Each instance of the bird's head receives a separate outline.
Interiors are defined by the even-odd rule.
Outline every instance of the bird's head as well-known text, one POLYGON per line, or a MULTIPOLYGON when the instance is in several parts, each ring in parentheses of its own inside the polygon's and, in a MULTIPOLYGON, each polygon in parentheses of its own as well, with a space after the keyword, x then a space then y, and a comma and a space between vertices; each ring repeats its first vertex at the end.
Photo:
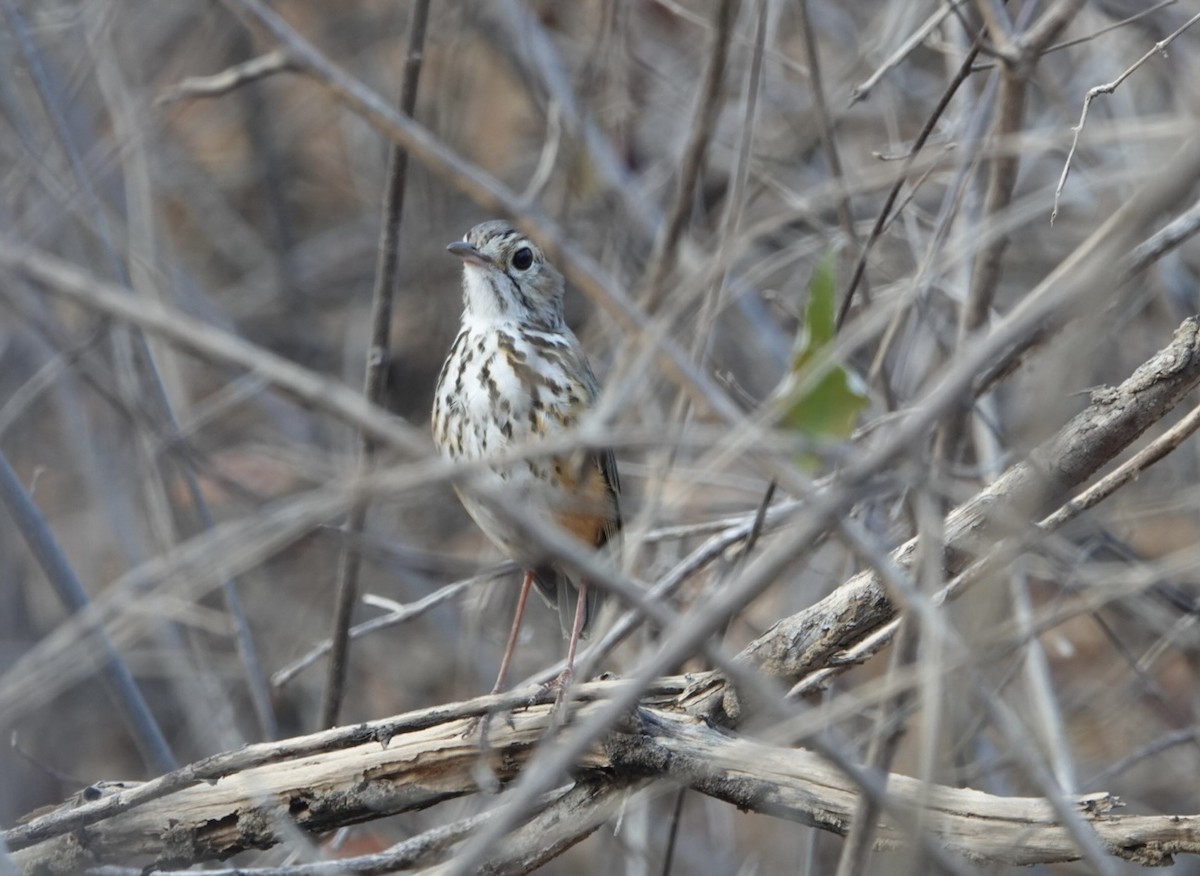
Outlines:
POLYGON ((551 330, 560 328, 564 323, 562 306, 564 286, 562 275, 547 261, 542 250, 531 240, 504 220, 494 220, 474 226, 462 240, 450 244, 446 249, 464 261, 464 316, 487 322, 518 322, 551 330))

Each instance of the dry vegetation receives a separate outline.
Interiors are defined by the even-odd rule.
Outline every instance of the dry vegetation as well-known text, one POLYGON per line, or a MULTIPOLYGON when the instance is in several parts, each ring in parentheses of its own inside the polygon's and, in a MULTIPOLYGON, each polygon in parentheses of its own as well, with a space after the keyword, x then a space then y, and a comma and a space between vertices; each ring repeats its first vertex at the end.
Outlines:
POLYGON ((1200 640, 1196 628, 1200 530, 1194 384, 1200 381, 1200 186, 1200 32, 1194 3, 1054 0, 839 3, 832 0, 459 0, 431 4, 423 35, 409 2, 2 0, 0 101, 0 491, 0 871, 137 873, 146 864, 217 867, 230 854, 245 873, 426 872, 666 873, 997 873, 1035 863, 1048 872, 1127 873, 1151 864, 1196 873, 1200 841, 1200 640), (537 605, 517 657, 523 691, 487 700, 518 582, 459 507, 426 433, 433 383, 458 322, 458 262, 443 249, 478 220, 509 216, 550 250, 570 282, 568 310, 607 389, 577 441, 615 446, 624 482, 625 541, 619 569, 547 531, 528 535, 610 592, 614 628, 562 728, 530 694, 563 654, 556 621, 537 605), (869 396, 853 436, 821 436, 781 416, 796 341, 821 259, 828 258, 845 321, 817 364, 854 370, 869 396), (352 620, 387 619, 348 644, 344 698, 330 700, 327 646, 344 581, 352 620), (497 705, 516 710, 494 723, 486 756, 464 727, 497 705), (374 329, 391 329, 378 381, 365 374, 374 329), (1096 92, 1056 198, 1086 94, 1096 92), (406 81, 416 101, 411 117, 396 111, 406 81))

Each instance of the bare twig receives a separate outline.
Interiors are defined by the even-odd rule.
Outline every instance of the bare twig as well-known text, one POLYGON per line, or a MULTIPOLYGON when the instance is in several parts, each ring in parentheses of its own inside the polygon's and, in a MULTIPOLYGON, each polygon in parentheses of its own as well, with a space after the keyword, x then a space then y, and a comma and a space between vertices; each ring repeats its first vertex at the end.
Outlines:
MULTIPOLYGON (((1000 277, 1000 263, 1008 242, 1007 235, 999 235, 990 239, 976 256, 971 278, 968 298, 960 316, 958 344, 962 344, 986 322, 1000 277)), ((1000 141, 1017 133, 1022 127, 1027 80, 1024 75, 1008 73, 1002 77, 997 98, 997 111, 989 136, 1000 141)), ((983 221, 990 221, 1007 207, 1011 199, 1019 164, 1019 156, 1014 153, 993 158, 982 207, 983 221)))
MULTIPOLYGON (((853 266, 864 251, 855 228, 849 193, 837 144, 836 126, 829 109, 823 84, 816 36, 809 15, 809 0, 798 0, 798 10, 805 43, 805 52, 809 70, 809 88, 817 120, 820 139, 830 174, 838 191, 836 207, 839 224, 846 239, 846 246, 843 257, 848 265, 853 266)), ((863 297, 869 301, 870 295, 869 285, 864 277, 862 283, 863 297)), ((851 106, 856 101, 852 95, 851 106)))
POLYGON ((0 438, 4 435, 39 398, 53 386, 60 376, 64 375, 81 359, 85 356, 101 337, 100 333, 91 333, 85 339, 60 351, 49 360, 0 406, 0 438))
MULTIPOLYGON (((516 568, 509 563, 497 569, 468 579, 443 586, 434 592, 412 603, 395 608, 387 613, 360 623, 350 628, 349 637, 355 639, 405 622, 421 616, 441 604, 455 598, 477 583, 487 582, 516 568)), ((271 675, 271 685, 277 689, 287 684, 303 671, 329 652, 332 645, 331 641, 326 639, 296 660, 271 675)))
POLYGON ((1043 54, 1058 35, 1074 18, 1083 4, 1083 0, 1056 0, 1021 36, 1022 63, 1034 63, 1043 54))
POLYGON ((722 103, 718 97, 723 81, 729 46, 739 4, 738 0, 719 0, 715 9, 711 52, 703 81, 698 93, 691 127, 674 196, 645 271, 641 298, 643 306, 652 313, 661 304, 665 294, 664 281, 675 266, 678 246, 688 218, 692 212, 695 189, 699 181, 722 103))
POLYGON ((185 78, 176 85, 162 93, 157 100, 160 105, 192 98, 207 98, 223 96, 245 84, 279 73, 294 70, 293 66, 285 51, 277 49, 212 75, 185 78))
MULTIPOLYGON (((1156 3, 1129 16, 1083 36, 1059 42, 1049 46, 1043 51, 1044 55, 1049 54, 1093 41, 1099 37, 1127 26, 1149 16, 1162 9, 1176 4, 1180 0, 1161 0, 1156 3)), ((973 67, 972 72, 982 72, 996 67, 995 63, 982 63, 973 67)))
POLYGON ((979 42, 978 37, 960 64, 955 75, 944 90, 936 105, 904 158, 904 164, 882 205, 866 242, 860 249, 849 281, 840 301, 835 325, 840 330, 848 315, 858 287, 863 280, 868 256, 887 225, 894 216, 892 210, 918 156, 958 90, 970 75, 972 65, 979 52, 979 42))
POLYGON ((550 107, 547 113, 548 141, 532 179, 521 200, 532 202, 549 176, 560 133, 565 129, 566 134, 585 148, 589 164, 606 180, 608 189, 623 203, 625 213, 647 241, 661 219, 660 208, 646 194, 609 138, 586 108, 581 106, 571 87, 571 78, 562 57, 543 25, 524 2, 504 0, 479 11, 476 22, 491 43, 498 28, 509 33, 503 49, 515 53, 524 70, 532 70, 550 96, 550 107), (489 13, 495 14, 495 21, 484 18, 489 13))
MULTIPOLYGON (((62 603, 72 612, 83 611, 90 603, 89 598, 58 544, 45 520, 5 456, 0 453, 0 497, 62 603)), ((149 766, 160 773, 176 767, 175 758, 167 741, 122 657, 101 628, 92 628, 87 631, 91 645, 100 658, 99 675, 123 718, 140 752, 149 766)))
MULTIPOLYGON (((989 27, 989 34, 1007 61, 1002 71, 995 114, 989 137, 1001 141, 1017 133, 1024 123, 1026 90, 1036 62, 1042 50, 1068 23, 1083 0, 1058 0, 1019 37, 999 33, 1006 19, 1003 6, 981 0, 977 4, 989 27)), ((975 255, 966 301, 960 313, 956 346, 960 349, 986 324, 1001 277, 1001 262, 1009 242, 1008 234, 1000 233, 989 236, 975 255)), ((981 223, 985 227, 1007 209, 1011 201, 1021 157, 1014 153, 992 159, 981 211, 981 223)), ((971 412, 965 409, 951 413, 939 430, 935 453, 938 459, 953 464, 971 412)))
MULTIPOLYGON (((534 871, 588 836, 607 821, 620 812, 630 794, 647 783, 642 777, 626 778, 616 782, 602 778, 586 777, 579 781, 556 802, 536 812, 534 816, 511 832, 492 849, 480 869, 480 873, 523 875, 534 871)), ((451 855, 442 865, 422 872, 424 876, 440 876, 452 868, 454 859, 451 855)))
MULTIPOLYGON (((1188 209, 1158 231, 1146 238, 1121 259, 1117 267, 1120 282, 1127 283, 1151 265, 1156 260, 1200 231, 1200 202, 1188 209)), ((1059 320, 1049 320, 1024 340, 1019 348, 1013 349, 1010 355, 980 373, 973 388, 973 395, 979 396, 1005 377, 1018 365, 1029 350, 1041 344, 1061 328, 1059 320)))
POLYGON ((1058 528, 1084 511, 1093 507, 1179 447, 1186 439, 1200 428, 1200 407, 1197 407, 1164 433, 1135 454, 1117 468, 1039 523, 1042 529, 1052 530, 1058 528))
MULTIPOLYGON (((714 31, 714 23, 706 18, 699 12, 684 5, 676 0, 653 0, 653 5, 669 12, 681 20, 689 23, 708 34, 714 31)), ((807 74, 806 68, 787 53, 768 46, 765 51, 765 57, 774 64, 803 76, 807 74)), ((735 31, 730 37, 734 45, 753 48, 754 38, 739 34, 735 31)))
POLYGON ((42 284, 44 289, 86 307, 128 322, 167 339, 206 358, 245 369, 313 406, 330 412, 381 441, 414 453, 427 453, 432 445, 429 439, 397 417, 391 416, 371 405, 346 386, 289 361, 224 329, 204 323, 177 310, 149 301, 135 301, 121 286, 101 281, 71 263, 9 237, 0 236, 0 264, 42 284))
MULTIPOLYGON (((916 694, 915 689, 899 688, 891 699, 876 710, 874 729, 866 759, 869 768, 888 772, 905 731, 907 710, 916 694)), ((864 872, 877 831, 880 806, 875 800, 863 794, 856 802, 849 829, 838 860, 836 876, 851 876, 864 872)), ((896 635, 890 671, 909 665, 915 658, 920 639, 910 618, 901 619, 896 635)))
MULTIPOLYGON (((394 143, 389 152, 388 185, 385 196, 376 277, 370 317, 371 337, 367 355, 363 394, 372 405, 382 406, 385 394, 394 295, 399 271, 399 237, 405 197, 408 157, 407 150, 394 143)), ((339 562, 329 661, 320 724, 329 728, 337 723, 344 694, 352 613, 357 599, 361 555, 353 544, 354 537, 362 532, 368 509, 367 502, 362 502, 351 508, 344 530, 351 538, 344 539, 339 562)), ((409 117, 414 115, 430 0, 417 0, 411 11, 406 58, 400 98, 400 112, 409 117)), ((365 432, 360 438, 358 468, 364 474, 372 467, 377 442, 365 432)))
POLYGON ((1051 223, 1056 218, 1061 194, 1065 186, 1082 131, 1086 123, 1091 103, 1095 98, 1103 94, 1111 94, 1128 78, 1156 54, 1165 54, 1165 50, 1172 42, 1200 19, 1200 11, 1164 39, 1155 43, 1153 47, 1126 69, 1116 78, 1110 82, 1091 88, 1085 96, 1078 124, 1072 128, 1073 138, 1054 194, 1054 204, 1051 215, 1051 223))
POLYGON ((897 66, 923 43, 926 39, 964 0, 952 0, 941 5, 922 22, 880 66, 865 80, 851 89, 850 107, 867 98, 874 87, 884 76, 897 66))
POLYGON ((1131 253, 1127 263, 1127 274, 1131 276, 1139 272, 1161 257, 1200 232, 1200 199, 1197 202, 1149 238, 1135 248, 1131 253))
MULTIPOLYGON (((753 52, 746 82, 745 107, 734 168, 720 223, 719 240, 712 280, 707 285, 696 322, 697 329, 689 352, 694 360, 702 361, 704 352, 711 343, 714 322, 720 309, 728 277, 728 269, 732 259, 731 253, 740 228, 745 206, 745 195, 751 168, 754 142, 762 82, 768 15, 765 2, 759 0, 756 6, 753 52)), ((682 422, 688 414, 687 408, 678 408, 670 421, 682 422)))
MULTIPOLYGON (((962 557, 987 532, 1014 520, 1011 510, 999 513, 990 497, 1003 494, 1005 508, 1029 508, 1030 503, 1060 503, 1063 490, 1086 479, 1159 418, 1200 381, 1200 322, 1191 318, 1181 326, 1171 344, 1138 369, 1120 388, 1098 392, 1092 405, 1031 454, 1029 462, 1019 462, 970 501, 951 512, 946 521, 947 551, 952 572, 958 565, 963 571, 946 585, 940 598, 952 597, 966 582, 977 581, 1013 556, 1013 544, 991 549, 985 556, 968 565, 962 557), (1135 405, 1124 405, 1125 399, 1139 399, 1135 405), (1100 450, 1111 439, 1117 443, 1100 450)), ((894 633, 895 610, 876 572, 862 572, 816 605, 781 622, 745 649, 741 656, 756 663, 765 672, 806 679, 792 691, 794 695, 812 689, 808 676, 815 671, 823 684, 831 676, 831 663, 842 664, 841 671, 849 665, 837 656, 856 649, 847 647, 846 628, 855 629, 854 638, 875 653, 894 633), (829 617, 839 617, 838 641, 826 640, 821 628, 829 617), (793 656, 808 653, 810 659, 792 663, 793 656), (879 631, 879 620, 893 624, 886 632, 879 631), (776 663, 773 654, 788 655, 782 663, 776 663), (853 605, 850 616, 842 612, 853 605)), ((1044 519, 1041 525, 1052 530, 1100 500, 1152 462, 1163 457, 1196 427, 1199 415, 1195 412, 1112 474, 1044 519)), ((895 551, 890 559, 904 566, 911 564, 917 545, 915 538, 895 551)))
POLYGON ((521 196, 521 200, 531 202, 539 198, 551 179, 562 141, 562 111, 559 103, 553 102, 547 112, 545 140, 535 169, 521 196))
POLYGON ((1162 737, 1136 750, 1089 779, 1086 786, 1094 786, 1110 780, 1124 772, 1137 763, 1174 746, 1196 742, 1200 733, 1200 728, 1192 726, 1166 734, 1162 737))

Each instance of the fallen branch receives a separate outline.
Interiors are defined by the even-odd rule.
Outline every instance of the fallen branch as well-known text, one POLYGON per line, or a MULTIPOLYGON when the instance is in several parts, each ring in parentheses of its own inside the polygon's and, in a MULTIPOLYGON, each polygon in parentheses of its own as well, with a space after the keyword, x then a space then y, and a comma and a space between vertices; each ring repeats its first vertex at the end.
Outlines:
MULTIPOLYGON (((160 868, 227 856, 246 849, 269 847, 296 830, 315 835, 339 826, 426 807, 442 800, 478 792, 481 769, 502 783, 522 769, 551 725, 549 702, 512 712, 511 722, 495 722, 488 738, 493 748, 482 754, 465 712, 480 712, 493 697, 247 749, 217 758, 244 762, 243 767, 211 779, 212 762, 200 762, 180 771, 191 779, 161 797, 153 797, 82 827, 66 828, 33 845, 25 844, 38 822, 10 832, 6 838, 17 864, 29 873, 74 873, 109 862, 160 868), (401 723, 409 728, 389 736, 401 723)), ((514 861, 544 861, 546 847, 559 851, 587 835, 611 813, 621 796, 611 791, 661 777, 746 809, 839 833, 846 832, 860 789, 841 770, 813 752, 729 737, 700 718, 661 703, 641 708, 581 760, 578 798, 571 801, 570 816, 532 817, 533 833, 496 852, 509 863, 502 870, 524 872, 514 861)), ((1054 816, 1050 804, 1039 798, 1003 798, 968 789, 924 785, 913 778, 889 776, 888 791, 898 809, 922 806, 921 826, 947 849, 980 862, 1026 865, 1079 859, 1079 848, 1054 816)), ((1177 853, 1200 853, 1200 817, 1115 815, 1120 800, 1104 792, 1068 798, 1111 855, 1144 864, 1165 864, 1177 853)), ((881 849, 910 848, 913 831, 884 817, 874 844, 881 849)), ((615 680, 585 684, 580 693, 592 699, 574 712, 574 721, 587 722, 615 680)), ((148 783, 70 810, 77 818, 145 792, 148 783)), ((678 689, 684 679, 672 679, 663 687, 678 689)), ((561 796, 545 802, 542 812, 554 806, 561 796)), ((453 849, 435 849, 451 857, 453 849)))

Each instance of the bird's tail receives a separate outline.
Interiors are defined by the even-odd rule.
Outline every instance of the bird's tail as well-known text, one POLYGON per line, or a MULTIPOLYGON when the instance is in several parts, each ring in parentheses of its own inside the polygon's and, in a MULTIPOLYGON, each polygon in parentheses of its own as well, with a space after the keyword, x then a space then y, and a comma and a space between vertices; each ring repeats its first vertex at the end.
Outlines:
MULTIPOLYGON (((566 574, 549 566, 534 570, 534 581, 540 594, 552 608, 557 608, 563 637, 568 639, 573 625, 579 589, 576 583, 566 574)), ((586 637, 591 623, 597 615, 600 605, 601 591, 589 585, 586 596, 582 630, 582 635, 586 637)))

